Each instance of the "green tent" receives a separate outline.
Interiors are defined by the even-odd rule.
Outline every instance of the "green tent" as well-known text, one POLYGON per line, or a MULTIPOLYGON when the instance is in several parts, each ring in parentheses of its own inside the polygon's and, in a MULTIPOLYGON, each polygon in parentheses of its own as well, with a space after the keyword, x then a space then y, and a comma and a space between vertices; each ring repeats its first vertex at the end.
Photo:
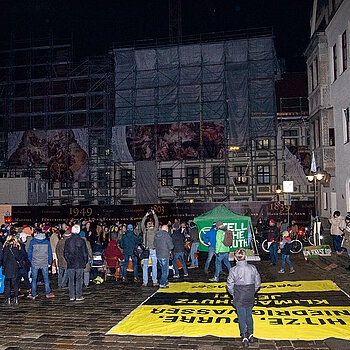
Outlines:
POLYGON ((211 229, 213 223, 219 220, 223 222, 226 227, 233 232, 233 243, 231 248, 232 252, 238 248, 243 248, 248 249, 252 238, 252 231, 253 233, 251 218, 248 216, 241 215, 233 212, 231 210, 227 209, 225 205, 221 205, 195 218, 194 221, 198 228, 199 232, 200 242, 198 250, 201 251, 208 251, 208 245, 203 241, 202 237, 205 233, 211 229))

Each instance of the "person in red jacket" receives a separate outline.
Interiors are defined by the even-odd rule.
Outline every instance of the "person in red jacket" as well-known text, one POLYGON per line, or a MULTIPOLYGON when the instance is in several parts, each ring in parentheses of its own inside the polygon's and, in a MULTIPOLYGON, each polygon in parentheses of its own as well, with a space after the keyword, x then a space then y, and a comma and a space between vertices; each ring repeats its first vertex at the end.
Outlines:
POLYGON ((111 240, 108 245, 105 251, 105 257, 108 268, 116 268, 121 266, 123 261, 124 261, 124 257, 120 249, 117 244, 117 240, 111 240))

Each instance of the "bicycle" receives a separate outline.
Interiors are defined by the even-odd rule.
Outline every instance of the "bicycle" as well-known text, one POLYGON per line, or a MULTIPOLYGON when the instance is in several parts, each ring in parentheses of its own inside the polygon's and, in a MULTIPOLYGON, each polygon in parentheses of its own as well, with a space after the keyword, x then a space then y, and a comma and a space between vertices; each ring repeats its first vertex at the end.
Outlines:
MULTIPOLYGON (((303 245, 299 238, 295 238, 297 239, 292 240, 290 244, 291 244, 290 249, 291 253, 296 254, 302 251, 303 247, 303 245)), ((264 240, 261 246, 263 250, 267 253, 269 253, 269 251, 268 247, 269 247, 268 243, 269 243, 267 239, 265 240, 264 240)))

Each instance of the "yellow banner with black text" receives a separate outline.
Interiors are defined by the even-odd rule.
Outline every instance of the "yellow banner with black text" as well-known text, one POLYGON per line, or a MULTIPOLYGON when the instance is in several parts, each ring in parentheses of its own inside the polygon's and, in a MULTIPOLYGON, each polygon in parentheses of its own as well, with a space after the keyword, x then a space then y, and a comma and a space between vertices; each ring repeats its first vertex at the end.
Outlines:
MULTIPOLYGON (((254 335, 259 338, 270 339, 290 339, 311 340, 335 337, 346 339, 350 339, 350 298, 331 281, 291 281, 263 283, 257 294, 253 310, 254 328, 254 335)), ((183 336, 196 337, 210 335, 221 337, 239 337, 237 314, 232 304, 232 300, 227 292, 225 283, 170 283, 170 289, 160 290, 155 293, 123 320, 106 334, 125 335, 156 336, 183 336)))

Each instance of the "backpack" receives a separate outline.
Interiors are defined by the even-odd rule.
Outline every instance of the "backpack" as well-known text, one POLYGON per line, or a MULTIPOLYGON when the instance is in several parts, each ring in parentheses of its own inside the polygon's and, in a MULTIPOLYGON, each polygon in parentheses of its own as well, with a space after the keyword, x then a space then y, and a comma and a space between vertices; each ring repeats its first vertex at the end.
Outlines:
POLYGON ((225 233, 223 241, 223 245, 227 247, 228 247, 232 246, 233 242, 233 232, 230 230, 225 229, 227 230, 224 231, 225 233))

